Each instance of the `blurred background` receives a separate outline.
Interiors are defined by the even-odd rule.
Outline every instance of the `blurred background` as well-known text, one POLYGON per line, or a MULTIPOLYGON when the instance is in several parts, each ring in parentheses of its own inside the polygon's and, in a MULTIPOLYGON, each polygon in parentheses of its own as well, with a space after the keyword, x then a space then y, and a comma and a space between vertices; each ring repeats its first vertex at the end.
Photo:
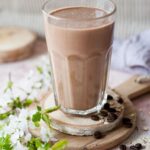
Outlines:
MULTIPOLYGON (((43 21, 41 10, 42 4, 47 0, 0 0, 0 26, 20 26, 28 28, 36 32, 41 36, 44 36, 44 32, 43 21)), ((115 37, 121 38, 125 38, 136 33, 138 33, 147 29, 150 27, 150 1, 148 0, 112 0, 116 3, 117 7, 117 13, 116 30, 115 37)))

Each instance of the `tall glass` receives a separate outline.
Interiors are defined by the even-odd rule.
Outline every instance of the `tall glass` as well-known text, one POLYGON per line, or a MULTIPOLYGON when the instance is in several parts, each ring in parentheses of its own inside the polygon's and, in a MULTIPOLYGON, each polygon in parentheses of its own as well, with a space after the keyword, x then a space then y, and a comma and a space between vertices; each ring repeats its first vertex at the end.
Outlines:
POLYGON ((43 5, 43 9, 45 28, 46 39, 52 67, 53 80, 53 84, 56 104, 61 106, 61 110, 67 113, 71 114, 86 115, 94 112, 99 111, 106 102, 106 89, 108 72, 112 48, 113 33, 114 29, 114 24, 116 8, 113 2, 109 0, 50 0, 43 5))

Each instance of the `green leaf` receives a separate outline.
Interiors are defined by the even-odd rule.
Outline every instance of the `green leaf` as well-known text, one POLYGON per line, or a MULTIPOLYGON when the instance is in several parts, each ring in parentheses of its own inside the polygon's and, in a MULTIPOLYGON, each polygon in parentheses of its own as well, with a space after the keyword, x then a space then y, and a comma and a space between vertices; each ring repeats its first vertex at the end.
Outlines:
POLYGON ((43 68, 39 66, 36 67, 36 68, 39 74, 42 74, 43 72, 43 68))
POLYGON ((51 144, 49 143, 45 143, 43 148, 45 149, 43 150, 49 150, 49 149, 51 146, 51 144))
POLYGON ((34 124, 36 127, 40 127, 40 123, 38 122, 34 122, 34 124))
POLYGON ((27 119, 29 122, 31 120, 30 116, 27 116, 26 120, 27 119))
POLYGON ((8 80, 7 85, 5 89, 4 88, 4 92, 5 94, 8 90, 12 90, 13 84, 12 80, 11 79, 11 73, 9 73, 9 82, 8 80))
POLYGON ((40 139, 38 138, 36 138, 35 141, 35 145, 37 148, 42 147, 42 143, 40 139))
POLYGON ((27 147, 28 145, 28 150, 49 150, 50 146, 51 147, 50 143, 46 142, 47 143, 42 142, 41 139, 37 138, 33 138, 28 142, 27 147))
POLYGON ((59 109, 60 109, 60 106, 55 106, 44 110, 44 113, 50 113, 59 109))
POLYGON ((13 147, 11 142, 10 137, 9 135, 6 135, 6 137, 0 137, 0 150, 13 150, 13 147))
POLYGON ((27 146, 28 148, 28 150, 38 150, 36 149, 35 140, 37 138, 33 138, 28 142, 27 146))
POLYGON ((51 120, 48 115, 49 114, 42 114, 42 120, 49 126, 47 127, 51 127, 51 120))
POLYGON ((13 82, 12 81, 8 81, 6 88, 5 87, 4 92, 5 94, 8 90, 12 89, 13 85, 13 82))
POLYGON ((20 100, 20 97, 17 97, 14 101, 14 105, 18 108, 22 108, 22 104, 20 100))
POLYGON ((5 119, 11 115, 11 111, 8 111, 8 112, 1 114, 0 115, 0 120, 4 120, 5 119))
POLYGON ((23 102, 23 106, 26 107, 30 106, 31 105, 33 101, 31 99, 27 99, 23 102))
POLYGON ((0 130, 2 130, 5 126, 6 125, 2 123, 1 125, 0 123, 0 130))
POLYGON ((32 121, 35 122, 39 122, 41 119, 41 113, 40 112, 36 112, 32 117, 32 121))
POLYGON ((37 110, 40 111, 43 109, 39 106, 37 106, 37 110))
POLYGON ((22 102, 20 101, 20 97, 17 97, 13 99, 13 102, 9 103, 8 102, 8 106, 12 108, 13 110, 17 108, 20 108, 20 110, 23 106, 22 102))
POLYGON ((64 150, 66 147, 68 143, 67 140, 61 140, 59 141, 52 146, 51 149, 52 150, 64 150))
POLYGON ((49 76, 51 76, 51 72, 49 70, 48 72, 49 76))

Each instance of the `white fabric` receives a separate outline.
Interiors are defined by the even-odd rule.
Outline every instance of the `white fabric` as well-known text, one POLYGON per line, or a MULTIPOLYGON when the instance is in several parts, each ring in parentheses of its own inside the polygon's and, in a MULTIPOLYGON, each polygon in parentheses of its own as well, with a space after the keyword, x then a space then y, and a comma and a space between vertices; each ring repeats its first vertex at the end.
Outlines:
POLYGON ((124 41, 120 41, 116 40, 114 42, 114 46, 112 58, 112 67, 116 69, 120 69, 137 73, 141 73, 150 74, 150 30, 148 30, 146 31, 141 33, 133 36, 124 41))

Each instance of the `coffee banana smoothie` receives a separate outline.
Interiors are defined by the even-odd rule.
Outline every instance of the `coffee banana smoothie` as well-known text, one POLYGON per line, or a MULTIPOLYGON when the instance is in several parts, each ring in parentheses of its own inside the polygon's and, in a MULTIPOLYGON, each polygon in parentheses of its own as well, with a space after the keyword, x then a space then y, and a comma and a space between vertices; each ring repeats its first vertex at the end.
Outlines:
POLYGON ((109 17, 106 18, 107 14, 104 10, 96 8, 88 7, 64 7, 66 8, 61 8, 48 12, 52 19, 45 17, 46 41, 47 39, 48 48, 50 56, 53 73, 56 99, 57 103, 61 106, 64 111, 70 110, 85 111, 93 108, 102 102, 104 98, 107 79, 108 69, 111 55, 114 24, 114 20, 109 17), (56 21, 51 21, 54 19, 56 21))

